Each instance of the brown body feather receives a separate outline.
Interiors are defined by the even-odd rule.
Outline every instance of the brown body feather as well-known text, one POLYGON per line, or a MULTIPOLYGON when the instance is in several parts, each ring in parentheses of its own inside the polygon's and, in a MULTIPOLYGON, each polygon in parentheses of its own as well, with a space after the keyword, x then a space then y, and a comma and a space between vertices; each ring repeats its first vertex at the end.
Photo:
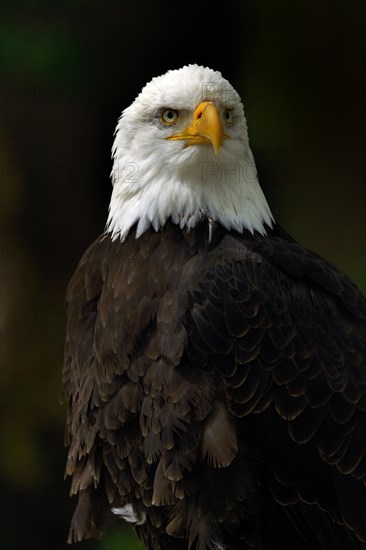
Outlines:
POLYGON ((80 494, 70 531, 69 542, 100 534, 111 508, 131 503, 137 517, 147 519, 134 529, 149 549, 214 549, 216 542, 230 549, 366 549, 366 301, 346 276, 322 259, 300 246, 277 227, 265 237, 229 232, 217 225, 210 239, 208 224, 203 223, 187 234, 171 222, 159 233, 149 230, 136 240, 132 230, 124 244, 105 235, 97 240, 84 255, 70 283, 67 295, 67 330, 64 373, 64 393, 70 401, 66 438, 70 446, 66 472, 72 476, 72 494, 80 494))

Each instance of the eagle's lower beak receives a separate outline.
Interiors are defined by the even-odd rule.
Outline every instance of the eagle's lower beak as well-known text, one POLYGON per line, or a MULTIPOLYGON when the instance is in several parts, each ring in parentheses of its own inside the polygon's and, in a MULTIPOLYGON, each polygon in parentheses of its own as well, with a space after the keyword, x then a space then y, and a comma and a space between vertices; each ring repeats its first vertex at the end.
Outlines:
POLYGON ((171 135, 166 139, 171 140, 185 140, 187 146, 204 143, 212 144, 216 155, 222 143, 222 141, 226 136, 224 135, 223 126, 219 110, 212 102, 204 101, 199 104, 195 110, 193 116, 192 124, 181 133, 171 135))

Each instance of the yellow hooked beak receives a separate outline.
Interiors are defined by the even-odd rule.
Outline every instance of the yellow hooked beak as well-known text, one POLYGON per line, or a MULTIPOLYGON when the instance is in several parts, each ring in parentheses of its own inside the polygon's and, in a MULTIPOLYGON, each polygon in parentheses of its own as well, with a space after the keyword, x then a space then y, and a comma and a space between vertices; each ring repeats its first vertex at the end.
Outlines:
POLYGON ((223 126, 219 110, 212 102, 204 101, 198 105, 193 114, 192 124, 181 133, 171 135, 165 139, 172 140, 185 140, 186 142, 185 146, 189 146, 197 144, 212 144, 216 155, 222 143, 222 140, 226 138, 223 130, 223 126))

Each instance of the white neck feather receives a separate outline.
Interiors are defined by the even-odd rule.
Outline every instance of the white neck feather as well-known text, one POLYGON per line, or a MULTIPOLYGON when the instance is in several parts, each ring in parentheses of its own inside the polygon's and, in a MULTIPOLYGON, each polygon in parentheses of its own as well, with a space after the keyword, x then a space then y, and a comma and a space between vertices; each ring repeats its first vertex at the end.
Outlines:
MULTIPOLYGON (((192 228, 204 218, 208 218, 221 224, 229 230, 232 229, 241 232, 245 229, 265 234, 265 226, 271 227, 273 220, 268 204, 258 182, 252 154, 248 146, 239 156, 223 151, 217 157, 207 150, 204 155, 198 154, 196 159, 190 159, 178 165, 173 162, 164 162, 158 156, 154 159, 148 158, 137 162, 131 159, 139 157, 116 155, 112 172, 114 186, 110 206, 107 228, 114 239, 118 237, 124 240, 132 226, 137 224, 136 239, 151 226, 157 231, 162 228, 169 218, 181 227, 192 228)), ((187 154, 192 154, 193 147, 186 150, 187 154)))

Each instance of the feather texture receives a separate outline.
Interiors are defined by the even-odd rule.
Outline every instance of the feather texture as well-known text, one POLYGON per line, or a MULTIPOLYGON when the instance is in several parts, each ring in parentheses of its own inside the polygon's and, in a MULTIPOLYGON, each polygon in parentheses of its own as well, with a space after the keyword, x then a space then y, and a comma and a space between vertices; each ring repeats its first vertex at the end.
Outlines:
POLYGON ((66 473, 72 476, 72 494, 80 494, 70 532, 69 541, 99 535, 112 508, 130 510, 133 517, 145 519, 131 524, 148 549, 215 549, 219 543, 229 548, 270 549, 275 536, 283 549, 366 549, 366 376, 365 372, 366 302, 350 281, 336 268, 291 240, 279 226, 265 236, 229 232, 217 225, 209 237, 208 223, 200 224, 188 234, 170 222, 159 234, 149 229, 137 241, 131 233, 123 244, 103 235, 86 251, 69 286, 67 297, 68 316, 64 372, 64 393, 70 402, 66 436, 70 445, 66 473))

